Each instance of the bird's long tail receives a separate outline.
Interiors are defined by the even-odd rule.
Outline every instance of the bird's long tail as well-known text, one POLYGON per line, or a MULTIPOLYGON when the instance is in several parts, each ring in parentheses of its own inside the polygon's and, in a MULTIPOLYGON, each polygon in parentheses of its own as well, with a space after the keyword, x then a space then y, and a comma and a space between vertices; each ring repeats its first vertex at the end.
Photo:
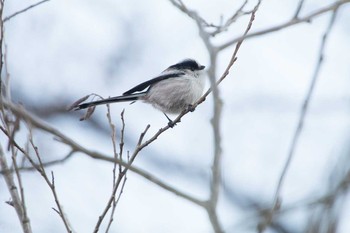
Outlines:
POLYGON ((141 99, 139 98, 145 96, 146 93, 144 92, 141 93, 133 94, 122 96, 113 97, 106 99, 95 101, 87 103, 80 104, 74 108, 74 110, 78 110, 88 108, 88 107, 100 105, 105 104, 118 102, 122 102, 135 101, 141 99))

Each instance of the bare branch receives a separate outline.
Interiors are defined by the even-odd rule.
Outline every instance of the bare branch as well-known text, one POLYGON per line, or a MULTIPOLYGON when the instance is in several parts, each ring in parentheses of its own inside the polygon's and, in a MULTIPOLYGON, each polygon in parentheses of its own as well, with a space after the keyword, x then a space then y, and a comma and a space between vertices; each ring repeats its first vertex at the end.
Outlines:
MULTIPOLYGON (((63 163, 69 160, 75 152, 76 151, 70 151, 67 155, 62 158, 54 160, 48 162, 44 162, 42 163, 45 168, 59 164, 63 163)), ((18 169, 18 171, 31 171, 36 170, 36 168, 32 166, 19 166, 18 169)), ((10 172, 12 173, 16 171, 15 170, 10 168, 10 172)), ((1 174, 3 174, 5 172, 1 170, 0 173, 1 174)), ((36 166, 39 166, 37 163, 36 166)), ((24 150, 26 151, 28 150, 24 150)), ((29 152, 25 152, 27 153, 29 152)))
POLYGON ((117 200, 113 200, 113 205, 110 217, 110 219, 108 223, 108 225, 106 229, 106 233, 110 231, 109 230, 114 219, 113 218, 115 211, 117 205, 120 199, 124 189, 126 182, 127 178, 126 174, 125 174, 121 188, 119 194, 117 198, 117 200))
MULTIPOLYGON (((30 132, 30 143, 35 152, 37 158, 39 162, 39 166, 37 170, 42 176, 50 188, 53 194, 56 205, 58 209, 57 210, 53 209, 59 214, 65 226, 67 232, 70 233, 72 232, 71 227, 66 216, 65 215, 62 205, 60 204, 56 190, 54 176, 53 172, 51 170, 51 183, 45 171, 45 169, 41 160, 41 156, 39 155, 39 151, 37 147, 35 146, 30 132)), ((25 156, 30 159, 30 156, 26 152, 25 156)), ((29 162, 33 160, 29 159, 29 162)), ((22 147, 20 150, 23 151, 22 147)), ((33 166, 36 165, 32 163, 33 166)))
POLYGON ((180 10, 191 18, 195 20, 195 21, 200 23, 202 25, 200 26, 205 26, 209 27, 213 25, 206 22, 206 21, 195 12, 191 10, 188 9, 182 1, 183 0, 170 0, 171 3, 180 10))
POLYGON ((220 24, 217 25, 212 23, 209 23, 195 11, 194 10, 190 10, 181 0, 170 0, 171 3, 181 11, 197 22, 198 26, 199 29, 205 31, 205 28, 211 28, 216 29, 211 32, 205 32, 206 35, 210 37, 214 37, 222 32, 227 30, 231 25, 233 23, 240 17, 244 15, 251 14, 252 11, 248 11, 244 12, 243 9, 247 4, 249 0, 245 0, 240 7, 236 10, 234 14, 225 21, 227 22, 221 22, 224 20, 221 20, 220 24))
MULTIPOLYGON (((123 179, 125 179, 123 183, 127 182, 125 177, 127 172, 131 166, 139 152, 142 148, 141 149, 141 144, 144 137, 151 125, 147 125, 146 129, 141 133, 137 146, 133 154, 124 168, 119 174, 118 178, 114 185, 111 197, 109 199, 107 205, 104 210, 102 214, 100 215, 96 225, 95 228, 94 233, 97 233, 104 218, 111 207, 113 202, 113 204, 112 215, 113 213, 116 205, 115 198, 116 193, 123 179)), ((123 184, 118 198, 119 200, 120 195, 121 195, 124 184, 123 184)), ((112 216, 110 221, 111 222, 112 220, 112 216)))
MULTIPOLYGON (((2 16, 3 16, 3 1, 0 1, 0 77, 0 102, 1 120, 3 124, 7 129, 8 133, 8 150, 11 150, 12 154, 13 169, 16 175, 19 188, 19 192, 14 180, 13 174, 7 163, 6 157, 1 144, 0 145, 0 167, 3 173, 4 177, 6 183, 12 199, 9 203, 13 206, 16 211, 18 218, 20 221, 23 232, 28 233, 32 232, 29 218, 28 218, 25 200, 23 185, 21 176, 18 169, 16 157, 17 157, 17 152, 14 148, 13 143, 15 134, 19 128, 20 123, 18 117, 12 122, 11 118, 5 113, 2 102, 3 98, 11 99, 10 90, 10 76, 8 72, 7 65, 7 48, 5 44, 5 53, 3 57, 3 54, 2 47, 4 42, 3 41, 3 34, 4 32, 2 16), (3 87, 2 78, 3 58, 5 63, 6 71, 5 87, 3 87)), ((1 125, 0 127, 5 130, 1 125)))
POLYGON ((1 75, 0 82, 0 103, 1 105, 1 100, 3 95, 2 90, 3 92, 2 74, 3 64, 3 49, 4 27, 4 21, 2 20, 3 16, 3 13, 4 5, 3 1, 0 1, 0 77, 1 75))
POLYGON ((336 19, 337 7, 333 12, 328 25, 322 39, 319 51, 318 59, 316 67, 308 90, 303 103, 300 114, 299 118, 298 123, 295 130, 286 161, 279 179, 275 193, 273 204, 271 211, 267 216, 266 220, 260 226, 260 232, 263 232, 267 226, 271 223, 273 214, 280 208, 281 203, 280 196, 280 192, 286 175, 292 159, 300 137, 303 127, 309 104, 311 100, 316 84, 319 74, 321 68, 323 63, 324 56, 324 52, 328 36, 329 35, 336 19))
MULTIPOLYGON (((118 190, 114 187, 118 184, 116 178, 116 170, 118 155, 116 151, 116 131, 115 126, 112 122, 110 108, 108 104, 107 105, 107 116, 108 120, 111 130, 112 131, 111 136, 113 147, 114 156, 115 160, 113 168, 113 183, 112 190, 118 190)), ((112 203, 113 203, 111 212, 108 224, 106 229, 106 233, 108 232, 110 228, 113 221, 113 218, 117 204, 120 199, 122 193, 125 186, 126 180, 126 172, 123 178, 123 182, 117 199, 116 201, 115 193, 112 192, 112 197, 111 195, 112 203)), ((120 141, 120 149, 119 158, 121 162, 122 160, 122 154, 124 142, 124 131, 125 127, 124 114, 124 109, 121 113, 121 117, 122 125, 120 141)), ((123 175, 122 172, 122 168, 121 164, 118 164, 119 170, 119 175, 123 175)))
MULTIPOLYGON (((113 152, 115 160, 115 162, 118 158, 116 143, 116 130, 115 126, 112 121, 111 116, 110 107, 108 103, 107 106, 107 117, 108 121, 111 131, 111 139, 113 147, 113 152)), ((113 186, 115 185, 116 177, 116 168, 117 164, 118 163, 114 162, 113 173, 113 186)), ((119 170, 121 170, 121 166, 119 163, 119 170)))
POLYGON ((27 7, 10 15, 4 18, 3 21, 4 23, 8 21, 14 17, 27 11, 31 9, 44 3, 50 1, 48 0, 43 0, 39 2, 38 2, 27 7))
MULTIPOLYGON (((207 96, 213 91, 214 105, 214 115, 211 122, 213 127, 214 137, 214 156, 212 168, 212 180, 210 188, 210 199, 204 204, 215 232, 223 232, 222 228, 220 225, 216 212, 217 201, 218 201, 221 177, 221 170, 220 165, 222 153, 221 144, 220 122, 221 116, 222 99, 220 99, 219 92, 217 88, 220 83, 226 78, 229 73, 229 71, 236 60, 238 51, 245 37, 250 30, 255 17, 255 14, 259 7, 261 1, 259 1, 252 11, 250 20, 243 35, 237 44, 230 61, 226 69, 221 77, 218 81, 215 81, 215 71, 216 59, 218 50, 212 44, 209 38, 211 36, 203 29, 203 20, 197 13, 188 9, 181 1, 175 2, 174 0, 170 0, 176 7, 195 20, 201 37, 210 55, 211 65, 208 71, 211 83, 211 87, 193 106, 194 108, 204 101, 207 96)), ((178 122, 178 120, 184 114, 182 113, 179 117, 175 119, 174 123, 178 122)), ((244 7, 246 3, 244 3, 240 10, 244 7)))
MULTIPOLYGON (((30 143, 34 150, 36 155, 39 162, 39 165, 36 164, 27 152, 14 141, 12 143, 19 151, 25 155, 25 156, 36 170, 39 172, 46 182, 50 188, 52 192, 53 193, 57 208, 58 208, 59 214, 66 228, 67 232, 72 232, 71 229, 70 225, 65 215, 58 199, 58 196, 55 189, 53 173, 52 174, 52 184, 46 174, 45 169, 41 160, 41 158, 39 154, 38 148, 35 146, 31 136, 30 137, 30 143)), ((6 136, 10 138, 10 132, 6 131, 1 125, 0 127, 1 131, 3 131, 6 136)), ((2 169, 6 174, 6 169, 2 169)), ((11 171, 9 173, 12 175, 11 171)))
POLYGON ((225 23, 219 26, 216 26, 216 30, 210 33, 211 36, 213 37, 222 32, 228 30, 229 27, 240 17, 244 15, 250 14, 253 12, 251 11, 244 12, 243 9, 246 5, 248 2, 248 0, 245 0, 240 7, 231 17, 229 17, 225 23))
MULTIPOLYGON (((324 205, 326 206, 335 201, 336 197, 340 195, 345 194, 345 191, 350 188, 350 173, 348 173, 343 176, 343 178, 337 185, 334 189, 322 196, 315 198, 311 198, 286 205, 280 207, 275 210, 275 214, 282 216, 283 214, 287 214, 292 211, 294 211, 298 209, 302 209, 313 208, 319 205, 324 205)), ((263 218, 265 219, 267 215, 271 213, 271 207, 269 208, 264 208, 246 217, 240 222, 237 223, 237 227, 248 222, 252 222, 254 220, 258 218, 263 218)), ((260 228, 261 226, 257 227, 260 228)))
POLYGON ((115 198, 115 194, 116 194, 118 187, 119 189, 119 184, 120 184, 125 174, 125 173, 122 172, 121 174, 120 172, 117 180, 116 183, 113 188, 111 197, 109 199, 105 208, 102 213, 99 217, 94 230, 93 232, 96 233, 98 232, 104 218, 111 207, 113 202, 114 202, 115 198))
MULTIPOLYGON (((1 143, 0 146, 0 166, 3 172, 6 183, 12 199, 10 203, 14 208, 16 211, 19 220, 20 220, 23 231, 23 232, 27 233, 31 233, 32 232, 29 220, 25 212, 24 200, 21 200, 17 187, 14 181, 14 178, 8 166, 3 149, 1 143)), ((24 198, 23 193, 22 194, 22 198, 24 198)))
MULTIPOLYGON (((71 147, 73 151, 77 152, 81 152, 92 158, 110 162, 116 162, 124 167, 128 165, 126 162, 121 161, 114 158, 92 150, 90 150, 82 146, 55 128, 26 111, 23 107, 14 104, 3 99, 3 104, 5 108, 9 108, 15 115, 19 117, 32 126, 42 130, 55 136, 60 139, 61 142, 71 147)), ((139 175, 143 177, 153 183, 168 191, 189 201, 199 205, 203 205, 203 201, 197 199, 163 182, 149 173, 142 169, 132 165, 129 169, 139 175)), ((169 127, 167 126, 161 129, 161 132, 154 136, 155 137, 159 136, 159 134, 169 127)), ((36 166, 37 166, 34 161, 30 162, 36 166)), ((27 153, 24 149, 21 153, 27 153)), ((17 144, 14 145, 18 148, 17 144)), ((146 145, 148 141, 144 143, 146 145)), ((150 140, 148 144, 151 142, 150 140)))
POLYGON ((28 227, 30 230, 31 231, 30 221, 27 214, 27 210, 25 202, 25 198, 23 185, 21 175, 19 172, 19 171, 16 159, 16 155, 17 153, 15 152, 13 146, 11 149, 13 153, 12 157, 13 165, 18 182, 20 193, 22 203, 21 204, 23 212, 23 224, 28 224, 28 227))
MULTIPOLYGON (((119 160, 122 161, 123 150, 124 146, 124 138, 125 126, 124 111, 125 111, 123 108, 123 112, 122 110, 120 117, 121 115, 121 120, 122 124, 120 140, 119 147, 119 160)), ((122 170, 121 164, 119 164, 119 172, 123 171, 122 170)))
MULTIPOLYGON (((314 12, 309 14, 309 15, 303 17, 293 18, 285 23, 264 29, 254 32, 251 33, 244 36, 245 39, 251 38, 269 33, 284 29, 297 24, 305 22, 309 22, 313 19, 321 15, 330 11, 333 11, 337 9, 342 5, 350 2, 350 0, 340 0, 326 7, 319 9, 314 12)), ((218 50, 223 50, 228 47, 231 46, 236 43, 240 40, 242 39, 242 37, 238 37, 236 38, 231 40, 225 43, 218 47, 218 50)))
POLYGON ((295 19, 299 17, 299 14, 305 1, 306 0, 299 0, 299 4, 298 5, 295 13, 293 17, 295 19))

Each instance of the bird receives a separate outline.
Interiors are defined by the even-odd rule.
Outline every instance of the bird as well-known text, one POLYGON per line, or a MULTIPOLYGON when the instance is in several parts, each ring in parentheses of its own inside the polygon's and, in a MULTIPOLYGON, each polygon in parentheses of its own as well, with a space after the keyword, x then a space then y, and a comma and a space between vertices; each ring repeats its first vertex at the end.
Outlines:
POLYGON ((132 88, 121 95, 100 100, 80 104, 74 107, 74 110, 80 110, 99 105, 120 102, 133 102, 141 100, 142 101, 150 104, 157 109, 163 112, 169 121, 168 125, 173 126, 172 121, 167 114, 179 114, 188 107, 192 112, 191 107, 201 96, 203 92, 205 84, 205 71, 204 73, 205 66, 200 64, 193 59, 186 59, 170 66, 157 76, 147 81, 141 83, 132 88))

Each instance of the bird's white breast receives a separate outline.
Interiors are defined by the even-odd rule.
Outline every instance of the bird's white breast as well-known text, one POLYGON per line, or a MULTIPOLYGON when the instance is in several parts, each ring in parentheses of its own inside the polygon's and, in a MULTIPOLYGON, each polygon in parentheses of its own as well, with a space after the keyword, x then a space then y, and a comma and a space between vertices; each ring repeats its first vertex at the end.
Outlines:
POLYGON ((178 114, 189 105, 194 104, 202 95, 205 83, 205 78, 203 72, 191 72, 179 77, 166 79, 159 82, 153 85, 145 97, 145 101, 150 103, 156 108, 166 113, 178 114))

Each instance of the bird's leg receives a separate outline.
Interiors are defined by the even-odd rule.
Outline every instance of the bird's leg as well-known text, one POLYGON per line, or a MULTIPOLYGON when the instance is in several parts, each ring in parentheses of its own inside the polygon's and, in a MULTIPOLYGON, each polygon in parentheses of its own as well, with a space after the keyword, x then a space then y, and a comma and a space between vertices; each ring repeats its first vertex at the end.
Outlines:
POLYGON ((163 114, 165 115, 169 122, 168 121, 168 125, 171 129, 172 128, 177 124, 175 123, 164 113, 163 114))

